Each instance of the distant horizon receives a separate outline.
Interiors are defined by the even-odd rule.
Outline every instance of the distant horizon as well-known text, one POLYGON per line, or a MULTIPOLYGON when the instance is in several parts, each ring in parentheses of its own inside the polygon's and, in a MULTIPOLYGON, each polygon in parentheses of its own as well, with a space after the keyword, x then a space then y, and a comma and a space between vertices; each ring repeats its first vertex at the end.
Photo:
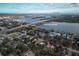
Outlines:
POLYGON ((36 15, 34 14, 39 15, 73 15, 71 16, 75 15, 79 15, 79 13, 68 13, 70 14, 64 13, 0 13, 0 15, 36 15))

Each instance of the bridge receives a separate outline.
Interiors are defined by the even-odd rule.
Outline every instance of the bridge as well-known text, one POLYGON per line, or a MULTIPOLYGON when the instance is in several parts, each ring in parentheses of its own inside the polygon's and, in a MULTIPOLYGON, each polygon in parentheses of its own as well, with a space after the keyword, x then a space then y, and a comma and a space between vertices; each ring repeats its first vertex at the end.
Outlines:
POLYGON ((49 22, 52 22, 54 20, 44 20, 37 22, 33 24, 31 24, 21 25, 17 27, 16 27, 6 30, 6 32, 10 32, 20 29, 27 28, 32 25, 35 25, 36 27, 49 22))

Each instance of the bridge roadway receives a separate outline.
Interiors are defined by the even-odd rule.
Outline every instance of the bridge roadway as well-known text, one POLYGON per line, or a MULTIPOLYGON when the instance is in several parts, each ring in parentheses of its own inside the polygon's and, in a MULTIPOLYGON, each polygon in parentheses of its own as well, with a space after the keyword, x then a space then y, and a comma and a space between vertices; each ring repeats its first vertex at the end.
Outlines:
POLYGON ((16 27, 6 30, 6 32, 10 32, 18 29, 26 28, 30 26, 30 25, 34 25, 37 26, 41 25, 45 23, 52 22, 54 20, 44 20, 37 22, 33 24, 31 24, 21 25, 17 27, 16 27))

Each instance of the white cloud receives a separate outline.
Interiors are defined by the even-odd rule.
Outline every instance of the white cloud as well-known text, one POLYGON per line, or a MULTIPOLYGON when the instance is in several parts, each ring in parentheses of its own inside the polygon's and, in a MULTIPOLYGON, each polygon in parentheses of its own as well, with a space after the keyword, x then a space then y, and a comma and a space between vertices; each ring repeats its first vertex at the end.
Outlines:
POLYGON ((58 12, 62 12, 59 10, 33 10, 29 12, 36 13, 49 13, 58 12))

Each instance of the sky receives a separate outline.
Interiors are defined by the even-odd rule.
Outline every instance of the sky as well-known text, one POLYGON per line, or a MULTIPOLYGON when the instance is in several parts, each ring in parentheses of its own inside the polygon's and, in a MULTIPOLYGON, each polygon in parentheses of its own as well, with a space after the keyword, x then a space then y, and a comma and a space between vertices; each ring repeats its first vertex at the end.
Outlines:
POLYGON ((0 3, 0 13, 16 13, 20 14, 21 13, 26 13, 24 14, 29 13, 56 13, 54 12, 59 13, 79 13, 79 4, 73 3, 0 3))

